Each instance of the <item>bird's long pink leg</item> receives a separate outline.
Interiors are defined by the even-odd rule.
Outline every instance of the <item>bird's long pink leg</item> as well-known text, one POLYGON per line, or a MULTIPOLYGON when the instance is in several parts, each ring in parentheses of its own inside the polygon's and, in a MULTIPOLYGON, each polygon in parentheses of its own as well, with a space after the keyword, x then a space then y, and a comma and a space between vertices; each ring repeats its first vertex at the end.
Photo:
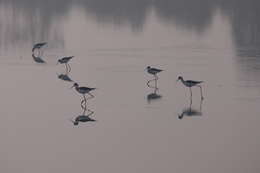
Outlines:
POLYGON ((87 94, 91 96, 90 97, 86 99, 88 100, 94 98, 94 97, 95 96, 90 93, 87 94))
POLYGON ((69 64, 67 64, 67 65, 69 69, 68 73, 69 72, 71 71, 71 68, 69 64))
POLYGON ((83 100, 81 101, 81 105, 82 109, 86 109, 86 98, 84 94, 83 96, 83 100), (84 102, 84 107, 83 105, 84 102))
POLYGON ((69 72, 66 62, 65 64, 66 70, 66 74, 70 73, 69 72))
POLYGON ((204 98, 202 92, 202 88, 199 84, 198 87, 200 88, 201 96, 201 100, 205 99, 204 98))
POLYGON ((191 87, 189 87, 190 91, 190 97, 192 100, 192 92, 191 87))

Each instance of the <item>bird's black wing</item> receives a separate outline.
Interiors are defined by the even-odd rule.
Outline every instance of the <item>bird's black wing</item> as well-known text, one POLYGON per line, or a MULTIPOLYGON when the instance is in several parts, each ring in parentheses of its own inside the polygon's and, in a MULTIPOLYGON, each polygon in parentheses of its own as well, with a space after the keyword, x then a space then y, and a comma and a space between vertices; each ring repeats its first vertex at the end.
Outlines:
POLYGON ((188 83, 195 84, 193 85, 198 84, 204 82, 202 81, 198 81, 189 80, 185 81, 188 83))

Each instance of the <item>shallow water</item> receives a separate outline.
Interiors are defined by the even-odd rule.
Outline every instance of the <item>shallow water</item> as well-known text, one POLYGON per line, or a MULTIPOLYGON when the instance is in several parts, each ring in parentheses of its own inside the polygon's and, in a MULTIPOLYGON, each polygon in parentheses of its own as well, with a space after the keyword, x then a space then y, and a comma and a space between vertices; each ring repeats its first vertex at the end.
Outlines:
POLYGON ((112 0, 108 2, 104 0, 61 0, 49 1, 27 0, 1 0, 0 5, 0 52, 0 74, 2 81, 0 87, 1 99, 0 134, 1 138, 0 159, 0 172, 52 173, 87 172, 98 173, 102 172, 149 173, 157 172, 232 173, 259 173, 260 154, 259 150, 260 140, 259 130, 260 112, 260 39, 259 2, 255 0, 244 1, 240 0, 213 1, 203 0, 194 1, 188 0, 112 0), (58 57, 75 55, 70 64, 72 71, 66 76, 83 86, 98 87, 93 93, 96 97, 88 101, 87 107, 95 113, 90 117, 98 121, 84 123, 74 126, 71 120, 82 114, 81 97, 74 89, 69 89, 74 83, 63 80, 58 75, 65 74, 65 66, 56 64, 58 57), (180 74, 186 79, 203 80, 203 90, 205 99, 201 103, 199 88, 193 88, 192 110, 198 113, 197 116, 187 116, 190 109, 189 89, 175 81, 180 74), (148 64, 165 70, 159 76, 156 94, 146 84, 152 77, 144 71, 148 64), (44 59, 47 64, 36 64, 31 55, 32 44, 47 40, 48 46, 44 48, 44 59))

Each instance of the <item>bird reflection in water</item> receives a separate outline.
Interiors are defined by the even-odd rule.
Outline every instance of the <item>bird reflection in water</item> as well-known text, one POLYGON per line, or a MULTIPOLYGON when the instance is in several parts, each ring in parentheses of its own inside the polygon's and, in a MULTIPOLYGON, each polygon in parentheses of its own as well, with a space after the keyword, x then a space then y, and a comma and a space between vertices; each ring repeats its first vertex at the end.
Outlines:
POLYGON ((86 108, 86 101, 92 98, 94 98, 94 94, 93 96, 90 92, 96 89, 96 88, 85 87, 83 86, 80 87, 78 84, 79 83, 74 83, 74 85, 70 88, 75 88, 75 89, 78 93, 82 94, 83 98, 83 100, 81 102, 81 106, 84 110, 84 105, 86 108), (90 97, 87 98, 86 95, 87 93, 90 97))
POLYGON ((73 80, 67 75, 69 74, 57 74, 58 78, 64 81, 73 82, 73 80))
POLYGON ((38 57, 42 57, 43 55, 43 50, 41 48, 45 46, 46 44, 47 46, 47 42, 40 42, 42 43, 37 43, 33 45, 32 52, 34 54, 35 54, 35 50, 37 50, 38 56, 38 57))
POLYGON ((192 107, 192 99, 190 99, 190 104, 188 108, 184 108, 181 114, 178 114, 178 118, 181 119, 185 116, 189 117, 202 116, 202 105, 203 99, 200 100, 200 108, 201 109, 197 110, 193 108, 192 107))
POLYGON ((37 63, 41 64, 46 63, 40 56, 35 56, 33 52, 32 56, 34 61, 37 63))
POLYGON ((95 122, 96 120, 90 117, 94 112, 92 110, 88 109, 85 107, 84 107, 82 115, 77 116, 74 120, 72 118, 71 121, 75 126, 79 124, 79 122, 95 122), (86 116, 86 112, 87 110, 87 114, 86 116))
POLYGON ((66 68, 66 70, 64 74, 57 74, 58 78, 64 81, 70 82, 74 82, 69 76, 70 71, 71 73, 71 68, 68 63, 69 60, 75 56, 70 56, 72 57, 65 57, 61 59, 58 60, 57 64, 60 63, 64 63, 66 68))
POLYGON ((154 78, 156 79, 149 80, 147 83, 147 85, 148 87, 153 89, 152 93, 148 94, 147 97, 147 102, 150 103, 152 102, 150 101, 153 101, 158 100, 162 98, 162 96, 158 94, 159 88, 158 89, 157 84, 158 78, 154 78), (155 83, 155 85, 153 86, 149 83, 152 81, 156 82, 155 83))

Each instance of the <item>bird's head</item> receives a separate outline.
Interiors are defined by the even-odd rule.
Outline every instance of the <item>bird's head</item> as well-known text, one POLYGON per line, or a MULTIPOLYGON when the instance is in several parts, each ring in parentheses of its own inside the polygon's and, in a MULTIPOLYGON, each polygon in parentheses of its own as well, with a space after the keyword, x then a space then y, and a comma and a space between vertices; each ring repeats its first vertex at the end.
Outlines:
POLYGON ((183 114, 179 115, 181 114, 178 114, 178 118, 181 119, 183 118, 183 114))
POLYGON ((71 88, 75 87, 76 88, 79 86, 78 83, 74 83, 72 87, 71 88))
POLYGON ((77 120, 73 121, 75 120, 71 119, 70 120, 75 126, 79 124, 77 120))
POLYGON ((177 80, 177 81, 182 80, 183 80, 183 77, 181 76, 179 76, 177 80))
POLYGON ((61 59, 58 59, 57 64, 61 63, 61 59))
POLYGON ((148 65, 146 69, 148 70, 152 68, 150 66, 149 67, 148 65))

